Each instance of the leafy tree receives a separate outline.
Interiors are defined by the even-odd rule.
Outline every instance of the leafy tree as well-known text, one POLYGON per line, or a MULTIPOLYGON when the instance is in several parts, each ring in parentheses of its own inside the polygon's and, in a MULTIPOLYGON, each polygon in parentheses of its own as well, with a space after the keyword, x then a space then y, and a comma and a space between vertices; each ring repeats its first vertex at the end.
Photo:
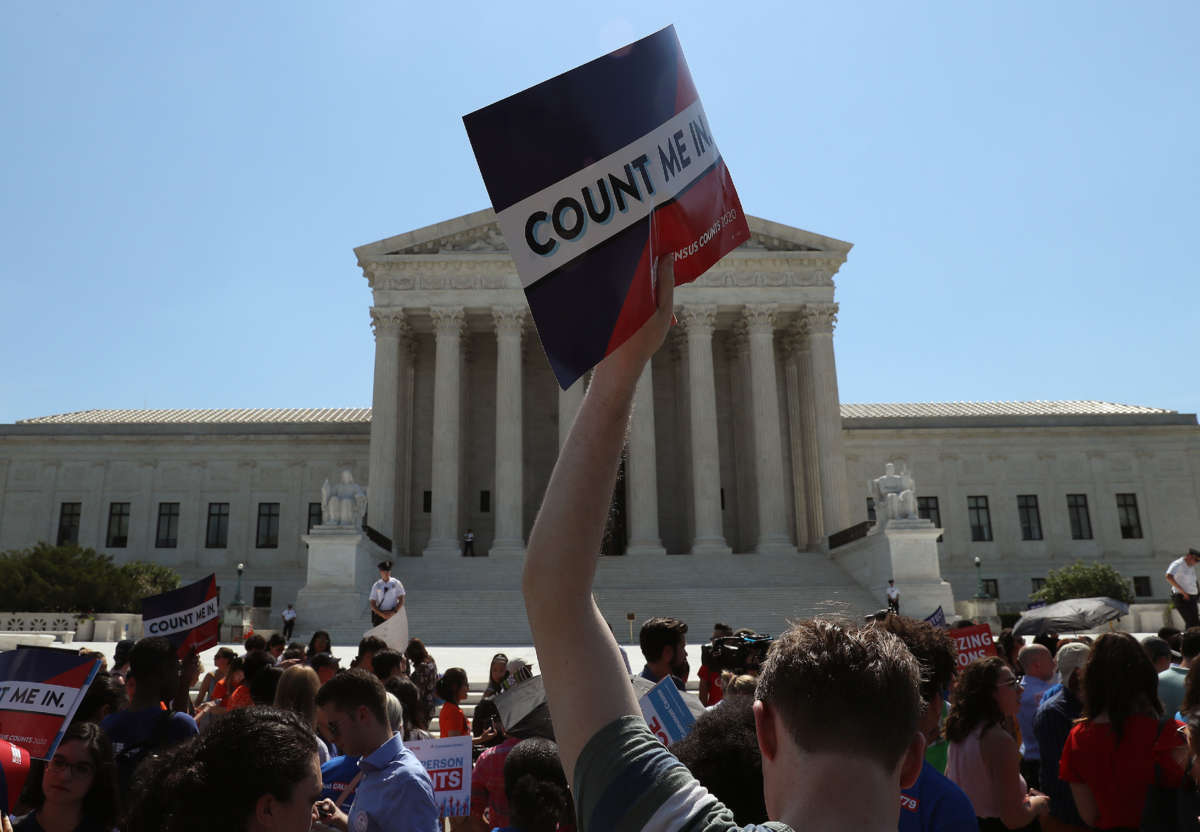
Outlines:
POLYGON ((134 561, 117 567, 112 557, 78 545, 52 546, 43 542, 29 548, 0 553, 0 609, 7 611, 48 612, 141 612, 141 598, 177 587, 181 579, 174 571, 155 564, 134 561))
POLYGON ((1109 564, 1076 562, 1049 573, 1042 588, 1030 595, 1032 599, 1051 603, 1074 598, 1109 597, 1129 604, 1135 599, 1128 582, 1109 564))

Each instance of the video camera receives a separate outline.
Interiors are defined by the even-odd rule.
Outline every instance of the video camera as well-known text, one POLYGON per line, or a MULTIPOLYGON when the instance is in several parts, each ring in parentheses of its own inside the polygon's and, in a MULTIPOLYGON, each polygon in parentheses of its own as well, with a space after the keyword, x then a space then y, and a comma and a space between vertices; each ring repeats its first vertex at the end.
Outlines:
POLYGON ((702 665, 718 673, 727 670, 739 674, 752 670, 757 671, 765 659, 773 638, 766 634, 747 633, 739 635, 735 635, 716 638, 701 646, 702 665))

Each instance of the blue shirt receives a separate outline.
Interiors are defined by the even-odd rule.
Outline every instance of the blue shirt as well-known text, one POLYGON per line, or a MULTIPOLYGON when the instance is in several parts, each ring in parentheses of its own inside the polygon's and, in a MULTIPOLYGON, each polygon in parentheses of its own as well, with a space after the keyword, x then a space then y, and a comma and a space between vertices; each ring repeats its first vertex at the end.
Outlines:
POLYGON ((173 712, 166 718, 167 712, 158 707, 153 707, 136 711, 128 710, 112 713, 103 719, 100 726, 112 742, 114 754, 120 754, 122 750, 144 744, 151 740, 160 721, 165 717, 166 724, 161 732, 165 741, 161 747, 166 748, 173 746, 199 733, 195 720, 190 716, 181 712, 173 712))
POLYGON ((900 799, 899 832, 978 832, 978 822, 973 806, 963 790, 925 761, 917 781, 912 787, 903 790, 900 799))
MULTIPOLYGON (((645 665, 643 670, 639 675, 643 678, 654 683, 661 681, 662 677, 657 676, 648 665, 645 665)), ((678 677, 672 676, 671 678, 677 689, 682 691, 686 689, 686 685, 678 677)))
POLYGON ((430 777, 415 755, 405 747, 399 733, 395 735, 370 754, 360 760, 359 767, 364 776, 356 790, 353 804, 349 814, 348 832, 441 832, 441 824, 430 777))
MULTIPOLYGON (((326 798, 336 803, 339 796, 348 786, 357 774, 359 769, 359 758, 342 755, 330 758, 326 763, 321 765, 322 787, 322 798, 326 798)), ((352 803, 354 795, 351 795, 345 804, 339 806, 344 812, 352 803)))
POLYGON ((1082 702, 1067 688, 1061 687, 1054 695, 1044 696, 1034 718, 1034 729, 1041 756, 1039 776, 1041 789, 1050 799, 1050 814, 1056 819, 1068 824, 1084 826, 1076 808, 1069 784, 1059 779, 1059 764, 1063 748, 1070 732, 1082 712, 1082 702))
POLYGON ((1039 749, 1033 728, 1034 717, 1046 690, 1051 686, 1051 682, 1027 675, 1023 679, 1023 686, 1021 694, 1018 715, 1018 722, 1023 742, 1021 749, 1022 757, 1027 760, 1040 760, 1039 749))

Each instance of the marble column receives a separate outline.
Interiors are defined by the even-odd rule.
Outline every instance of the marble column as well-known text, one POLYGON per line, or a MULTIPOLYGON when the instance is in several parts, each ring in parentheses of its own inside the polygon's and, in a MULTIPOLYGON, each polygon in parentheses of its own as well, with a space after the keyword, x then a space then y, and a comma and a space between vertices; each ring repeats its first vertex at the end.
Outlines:
MULTIPOLYGON (((788 418, 788 434, 793 492, 793 506, 796 544, 801 549, 808 548, 814 541, 810 529, 813 518, 811 513, 812 488, 809 484, 804 449, 805 422, 802 408, 800 362, 798 356, 803 337, 794 330, 789 330, 783 341, 784 353, 785 390, 788 418)), ((819 517, 819 488, 816 493, 817 505, 815 514, 819 517)), ((803 360, 807 361, 807 352, 805 347, 803 360)), ((819 482, 814 474, 813 483, 819 482)), ((810 417, 807 424, 813 424, 810 417)))
POLYGON ((749 341, 750 361, 751 413, 753 422, 754 472, 756 482, 758 533, 754 551, 763 554, 796 553, 787 526, 786 492, 783 467, 783 457, 774 340, 775 325, 779 312, 776 304, 747 304, 742 315, 749 341))
POLYGON ((564 445, 568 434, 581 405, 586 386, 587 374, 574 381, 571 387, 565 390, 560 389, 558 399, 558 446, 560 450, 564 445))
POLYGON ((497 338, 495 475, 494 492, 495 529, 493 543, 488 555, 521 555, 524 551, 523 529, 522 362, 521 342, 526 313, 523 307, 500 307, 492 309, 497 338))
POLYGON ((431 491, 432 495, 430 538, 423 552, 425 556, 451 556, 460 554, 458 539, 460 466, 462 337, 465 327, 465 313, 463 307, 432 307, 430 311, 435 333, 435 363, 431 491))
POLYGON ((822 497, 819 447, 817 438, 815 401, 816 395, 812 369, 809 330, 802 316, 793 342, 795 363, 797 374, 798 404, 806 500, 805 509, 809 548, 820 547, 826 535, 822 497))
POLYGON ((394 509, 392 526, 395 531, 393 539, 393 551, 400 555, 411 555, 411 518, 413 399, 414 369, 416 340, 410 330, 399 338, 397 372, 398 406, 397 455, 394 467, 396 477, 394 509))
POLYGON ((631 419, 627 465, 629 536, 626 555, 665 555, 659 532, 657 481, 657 462, 655 428, 653 381, 651 362, 647 361, 637 383, 631 419))
POLYGON ((371 308, 370 313, 376 342, 375 353, 371 427, 370 434, 368 480, 368 524, 394 543, 395 535, 396 474, 399 427, 398 398, 400 338, 407 334, 407 324, 403 310, 371 308))
POLYGON ((805 306, 803 318, 808 334, 817 452, 819 465, 824 535, 829 536, 850 526, 846 497, 846 472, 842 436, 842 424, 833 343, 833 333, 838 309, 837 304, 818 304, 805 306))
POLYGON ((716 305, 684 305, 678 318, 685 325, 688 348, 688 373, 690 408, 694 525, 693 554, 727 554, 731 551, 724 538, 720 500, 720 468, 712 345, 712 338, 716 316, 716 305))

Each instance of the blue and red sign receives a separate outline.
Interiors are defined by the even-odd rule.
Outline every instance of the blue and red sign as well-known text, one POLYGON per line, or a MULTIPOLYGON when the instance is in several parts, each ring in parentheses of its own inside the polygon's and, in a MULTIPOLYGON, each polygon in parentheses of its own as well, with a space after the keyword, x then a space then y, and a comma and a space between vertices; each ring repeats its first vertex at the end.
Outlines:
POLYGON ((648 320, 655 308, 654 265, 659 257, 673 256, 677 286, 694 280, 751 235, 734 187, 716 144, 673 26, 463 117, 495 214, 521 279, 542 344, 558 381, 564 389, 630 337, 648 320))
POLYGON ((0 653, 0 739, 24 748, 34 758, 48 760, 52 757, 84 694, 99 670, 102 661, 94 655, 81 656, 77 651, 40 647, 23 647, 0 653))
POLYGON ((176 647, 179 657, 183 658, 193 649, 198 652, 218 644, 220 618, 218 593, 214 573, 205 578, 183 587, 143 599, 143 631, 145 636, 165 637, 176 647))

